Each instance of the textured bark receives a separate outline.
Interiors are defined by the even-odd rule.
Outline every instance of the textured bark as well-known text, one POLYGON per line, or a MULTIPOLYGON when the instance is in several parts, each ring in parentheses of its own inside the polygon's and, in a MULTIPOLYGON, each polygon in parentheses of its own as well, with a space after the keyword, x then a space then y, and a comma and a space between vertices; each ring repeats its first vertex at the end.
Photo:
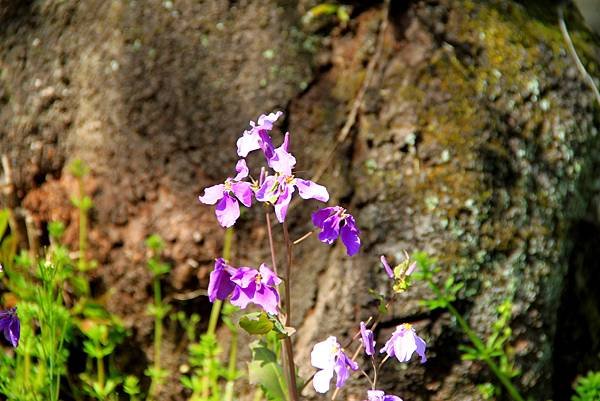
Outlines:
MULTIPOLYGON (((551 345, 567 343, 556 321, 570 263, 569 283, 587 272, 571 253, 589 254, 593 246, 573 248, 576 227, 596 227, 593 172, 598 162, 597 109, 565 50, 552 10, 541 12, 510 2, 445 1, 392 4, 382 55, 350 136, 338 147, 321 182, 329 187, 333 200, 351 208, 362 230, 363 252, 350 260, 339 246, 332 249, 311 238, 297 251, 294 275, 294 322, 299 326, 295 341, 302 373, 308 374, 308 355, 313 343, 330 335, 349 336, 374 307, 367 288, 386 288, 377 255, 398 261, 403 250, 423 249, 438 257, 445 276, 452 273, 468 283, 459 307, 479 334, 487 334, 497 306, 507 297, 514 300, 514 358, 523 372, 518 385, 537 400, 552 396, 554 367, 564 366, 551 345)), ((61 219, 69 225, 68 237, 75 245, 77 220, 67 201, 75 186, 64 167, 74 157, 84 158, 94 172, 88 186, 95 203, 91 241, 101 268, 94 272, 95 291, 104 296, 110 309, 122 316, 135 335, 123 352, 124 368, 141 372, 140 355, 150 354, 151 320, 143 313, 151 295, 142 239, 155 232, 168 240, 167 255, 175 266, 166 289, 168 296, 206 286, 213 258, 219 255, 223 234, 210 208, 197 205, 196 197, 202 189, 231 175, 235 160, 235 141, 250 119, 277 108, 287 112, 281 130, 290 130, 299 174, 308 177, 325 159, 360 87, 377 38, 382 12, 382 4, 358 5, 347 29, 324 27, 316 34, 303 31, 300 21, 308 3, 281 2, 109 1, 48 1, 16 4, 0 13, 0 150, 9 156, 20 201, 43 229, 48 220, 61 219)), ((465 341, 447 315, 426 313, 417 302, 430 294, 418 283, 400 302, 378 333, 380 344, 399 322, 410 320, 430 342, 429 363, 404 370, 391 362, 380 386, 407 399, 479 399, 476 384, 493 379, 483 365, 461 361, 457 346, 465 341)), ((256 210, 245 214, 236 233, 234 264, 257 265, 268 258, 264 217, 256 210)), ((593 74, 598 73, 591 36, 576 24, 572 36, 593 74)), ((305 202, 290 213, 292 237, 310 230, 309 214, 318 204, 305 202)), ((175 370, 184 360, 182 334, 173 324, 168 335, 168 366, 175 370)), ((191 301, 172 301, 178 310, 207 312, 207 300, 199 298, 191 301)), ((565 386, 578 371, 572 364, 554 378, 565 386)), ((175 379, 165 387, 165 398, 182 399, 175 379)), ((364 383, 347 388, 347 399, 362 399, 364 383)), ((582 355, 590 350, 579 343, 573 353, 582 355)), ((593 351, 600 348, 594 334, 593 351)))

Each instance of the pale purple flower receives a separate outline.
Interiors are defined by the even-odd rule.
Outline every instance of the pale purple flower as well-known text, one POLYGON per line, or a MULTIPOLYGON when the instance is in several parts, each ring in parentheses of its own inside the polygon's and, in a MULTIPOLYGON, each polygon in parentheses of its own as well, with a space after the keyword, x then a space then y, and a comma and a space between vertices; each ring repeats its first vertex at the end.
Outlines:
POLYGON ((372 331, 366 328, 366 324, 361 321, 360 324, 360 328, 361 338, 363 345, 365 349, 365 353, 370 356, 374 355, 375 351, 375 346, 374 335, 372 331))
MULTIPOLYGON (((284 141, 281 146, 273 150, 271 157, 267 158, 268 165, 275 171, 283 175, 290 176, 292 175, 292 170, 296 163, 295 157, 288 151, 290 139, 289 141, 289 132, 284 135, 284 141)), ((264 154, 267 156, 267 153, 264 154)))
POLYGON ((385 256, 381 255, 380 260, 389 278, 394 279, 394 273, 392 269, 388 263, 385 257, 385 256))
POLYGON ((352 256, 359 251, 361 244, 359 236, 360 232, 357 227, 353 216, 346 212, 346 209, 339 206, 330 207, 324 208, 312 214, 312 220, 314 225, 322 230, 319 234, 319 240, 324 243, 331 244, 340 236, 346 248, 348 256, 352 256))
POLYGON ((237 174, 234 178, 229 177, 225 180, 224 184, 220 184, 209 187, 204 190, 204 195, 198 197, 201 203, 208 204, 216 204, 215 212, 217 219, 222 227, 230 227, 235 224, 240 215, 238 199, 245 207, 250 207, 252 202, 252 183, 240 181, 247 177, 249 172, 248 168, 244 159, 240 159, 237 163, 236 168, 237 174))
POLYGON ((211 272, 208 289, 208 295, 210 302, 214 302, 217 299, 224 300, 232 293, 235 288, 235 283, 231 281, 231 277, 236 273, 237 269, 227 264, 225 260, 219 257, 215 262, 214 270, 211 272))
POLYGON ((279 294, 276 287, 281 283, 281 279, 263 263, 258 270, 247 267, 241 267, 231 276, 231 281, 236 284, 230 302, 234 305, 244 309, 249 303, 253 303, 262 307, 266 312, 274 315, 278 314, 279 294))
POLYGON ((251 129, 244 131, 244 132, 237 142, 237 152, 240 157, 246 157, 248 153, 255 150, 262 149, 268 161, 273 156, 274 148, 268 132, 272 130, 274 124, 283 113, 279 111, 265 115, 261 115, 258 119, 257 123, 250 121, 251 129))
POLYGON ((326 188, 309 180, 305 180, 296 178, 292 175, 277 174, 265 177, 263 182, 255 196, 258 201, 271 203, 274 207, 276 216, 279 222, 282 224, 286 217, 288 208, 295 190, 297 188, 301 198, 306 199, 314 199, 325 202, 330 198, 326 188))
POLYGON ((335 336, 330 336, 324 341, 315 344, 311 353, 311 362, 312 366, 320 370, 313 376, 313 385, 316 391, 320 393, 326 393, 329 389, 330 383, 335 371, 337 377, 336 386, 338 389, 344 385, 350 374, 350 370, 358 371, 358 365, 345 354, 335 336))
POLYGON ((417 335, 411 324, 404 323, 398 326, 391 337, 380 351, 380 353, 386 352, 389 357, 396 357, 399 362, 408 362, 411 358, 413 353, 415 352, 421 357, 421 363, 425 363, 427 359, 425 354, 426 344, 424 340, 417 335))
POLYGON ((16 307, 9 309, 5 311, 0 311, 0 329, 3 333, 6 339, 10 342, 12 346, 16 348, 18 345, 20 337, 20 321, 18 317, 16 307))
POLYGON ((368 392, 367 390, 368 400, 365 401, 401 401, 403 400, 399 397, 394 395, 387 395, 383 392, 385 391, 377 390, 369 390, 368 392))

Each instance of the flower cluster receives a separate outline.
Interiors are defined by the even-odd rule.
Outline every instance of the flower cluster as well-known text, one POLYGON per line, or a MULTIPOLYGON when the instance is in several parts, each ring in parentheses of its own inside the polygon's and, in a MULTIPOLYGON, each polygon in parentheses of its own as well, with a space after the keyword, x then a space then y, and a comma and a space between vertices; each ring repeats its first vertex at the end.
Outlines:
MULTIPOLYGON (((270 134, 277 120, 283 115, 280 111, 266 115, 261 115, 256 122, 250 121, 250 128, 244 131, 237 142, 237 155, 236 174, 227 178, 223 183, 205 188, 203 195, 198 197, 201 203, 215 205, 215 213, 220 226, 232 227, 240 216, 240 203, 246 207, 251 207, 254 201, 271 206, 280 224, 285 222, 293 195, 297 191, 300 198, 328 202, 329 194, 325 187, 310 180, 296 177, 293 171, 297 161, 290 151, 290 133, 286 132, 280 145, 276 147, 270 134), (246 163, 246 157, 252 152, 261 150, 265 164, 260 169, 258 180, 253 179, 246 163)), ((210 301, 229 299, 232 304, 244 309, 250 304, 255 304, 272 316, 279 315, 280 299, 278 287, 283 281, 264 263, 257 269, 249 267, 234 267, 220 257, 216 262, 210 276, 208 295, 210 301)), ((315 391, 325 394, 329 389, 332 378, 336 376, 335 386, 339 388, 343 386, 353 371, 359 370, 359 365, 346 354, 336 337, 331 336, 315 345, 311 353, 311 363, 317 370, 312 381, 315 391)), ((376 367, 375 358, 380 354, 387 354, 380 365, 393 356, 400 362, 408 362, 415 352, 419 355, 423 364, 426 360, 425 352, 426 344, 410 324, 400 324, 377 353, 373 324, 369 329, 366 322, 360 322, 360 338, 366 354, 376 367)), ((348 256, 356 255, 361 249, 360 231, 353 216, 340 206, 328 206, 312 213, 312 224, 319 230, 318 239, 323 243, 332 244, 340 237, 348 256)), ((383 255, 380 259, 385 271, 392 281, 394 293, 403 291, 409 286, 409 277, 416 267, 407 260, 392 269, 383 255)), ((398 397, 376 389, 376 374, 367 395, 368 401, 403 401, 398 397)), ((293 357, 289 368, 294 372, 293 357)), ((8 322, 1 326, 6 329, 8 322)))
POLYGON ((230 266, 223 258, 218 258, 215 262, 214 270, 211 272, 210 277, 208 291, 209 300, 213 303, 216 299, 224 300, 231 295, 230 302, 234 305, 244 309, 251 303, 258 305, 263 308, 266 312, 274 315, 278 314, 279 295, 276 287, 281 283, 281 279, 275 274, 263 263, 258 270, 248 267, 241 267, 237 268, 230 266))
MULTIPOLYGON (((232 227, 240 216, 240 204, 251 208, 253 200, 273 206, 277 221, 284 223, 294 191, 303 199, 314 199, 321 202, 328 202, 329 194, 325 187, 310 180, 296 177, 293 172, 297 159, 290 153, 290 132, 286 133, 280 146, 276 148, 270 135, 276 121, 282 116, 282 112, 278 111, 267 115, 261 115, 256 122, 251 121, 249 129, 244 131, 237 142, 237 154, 240 158, 236 165, 236 175, 228 178, 222 183, 205 188, 203 194, 197 199, 204 204, 215 205, 215 214, 220 225, 224 227, 232 227), (269 171, 262 169, 258 181, 252 179, 245 158, 252 152, 261 150, 269 171)), ((322 230, 318 237, 323 243, 332 244, 340 235, 350 257, 360 250, 359 232, 354 219, 345 209, 339 206, 322 208, 313 214, 313 224, 322 230)))

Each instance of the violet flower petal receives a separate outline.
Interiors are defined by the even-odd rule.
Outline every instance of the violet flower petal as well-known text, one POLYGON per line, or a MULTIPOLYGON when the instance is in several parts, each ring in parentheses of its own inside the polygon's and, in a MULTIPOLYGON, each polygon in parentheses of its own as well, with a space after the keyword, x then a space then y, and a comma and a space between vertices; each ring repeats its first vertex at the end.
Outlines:
POLYGON ((320 209, 316 212, 312 213, 312 219, 313 225, 319 228, 322 228, 324 221, 335 211, 335 207, 328 207, 320 209))
POLYGON ((276 181, 276 176, 266 176, 262 184, 256 193, 255 196, 256 199, 261 202, 269 202, 274 203, 279 196, 279 185, 276 181))
POLYGON ((329 195, 327 189, 323 186, 315 183, 309 180, 297 179, 295 181, 296 186, 298 189, 300 197, 304 199, 315 199, 326 203, 329 199, 329 195))
POLYGON ((284 222, 286 217, 288 208, 292 198, 292 195, 295 189, 293 185, 284 184, 283 189, 274 205, 275 214, 279 222, 282 223, 284 222))
POLYGON ((268 286, 275 286, 280 285, 282 281, 267 265, 263 263, 259 268, 259 271, 262 278, 260 282, 268 286))
MULTIPOLYGON (((292 170, 296 163, 296 159, 292 154, 288 152, 289 144, 289 132, 285 134, 285 135, 283 144, 279 147, 274 150, 272 154, 271 158, 268 158, 268 165, 274 170, 279 173, 284 175, 291 176, 292 174, 292 170)), ((265 156, 267 156, 267 152, 265 152, 265 156)))
POLYGON ((217 299, 224 300, 233 292, 235 285, 231 280, 231 275, 226 266, 227 266, 225 262, 222 258, 218 258, 215 262, 214 270, 210 274, 208 289, 209 302, 213 302, 217 299))
POLYGON ((385 257, 385 256, 381 255, 380 260, 389 278, 394 279, 395 277, 394 273, 392 269, 388 263, 385 257))
POLYGON ((329 217, 325 219, 321 227, 322 231, 320 232, 318 237, 320 241, 329 244, 333 244, 338 237, 340 228, 341 219, 338 214, 334 214, 329 217))
POLYGON ((365 353, 370 356, 374 355, 375 351, 375 346, 374 335, 372 331, 366 328, 366 324, 361 321, 360 324, 360 330, 362 342, 365 349, 365 353))
POLYGON ((237 200, 227 193, 225 193, 223 197, 216 206, 215 211, 216 216, 221 226, 226 228, 233 226, 240 215, 239 205, 237 200))
POLYGON ((341 227, 340 232, 342 241, 346 247, 348 256, 352 256, 356 254, 360 249, 361 243, 359 236, 359 231, 356 226, 353 216, 348 215, 345 220, 345 224, 341 227))
POLYGON ((256 286, 257 288, 252 298, 252 302, 260 306, 268 313, 273 315, 277 315, 278 311, 279 295, 276 289, 265 285, 259 285, 261 286, 256 286))
POLYGON ((218 184, 213 186, 205 188, 204 191, 204 195, 198 197, 199 201, 205 204, 213 205, 218 201, 223 198, 224 194, 224 190, 225 188, 224 184, 218 184))
POLYGON ((242 204, 247 207, 251 207, 253 190, 252 192, 252 184, 245 182, 236 182, 231 185, 232 191, 242 204))
POLYGON ((237 174, 234 178, 235 181, 239 181, 243 179, 244 178, 248 177, 249 173, 249 170, 246 163, 245 159, 241 159, 237 162, 236 166, 236 170, 237 174))

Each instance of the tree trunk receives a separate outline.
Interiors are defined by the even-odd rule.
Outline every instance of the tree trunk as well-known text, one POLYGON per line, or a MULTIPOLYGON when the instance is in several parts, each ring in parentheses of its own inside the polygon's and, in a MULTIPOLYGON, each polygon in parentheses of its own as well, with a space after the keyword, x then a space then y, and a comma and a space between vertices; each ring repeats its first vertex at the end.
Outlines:
MULTIPOLYGON (((349 206, 362 232, 363 250, 357 257, 348 258, 340 246, 328 247, 312 236, 295 253, 293 319, 299 330, 295 338, 301 372, 308 376, 311 345, 333 334, 344 339, 376 308, 367 290, 385 288, 386 280, 378 261, 381 254, 399 262, 403 251, 425 250, 438 258, 443 278, 453 275, 467 284, 457 306, 480 336, 488 334, 501 301, 513 300, 512 341, 515 362, 522 372, 516 383, 533 399, 564 399, 574 375, 599 365, 592 359, 577 367, 575 355, 597 355, 600 344, 589 313, 598 313, 598 303, 589 303, 591 312, 570 314, 572 298, 565 297, 578 282, 582 305, 594 296, 588 281, 594 247, 589 237, 600 233, 594 172, 599 160, 597 107, 567 52, 552 9, 505 1, 392 2, 385 32, 379 35, 385 5, 356 3, 347 28, 335 23, 310 30, 300 21, 313 2, 273 1, 48 1, 8 2, 0 9, 0 151, 9 156, 18 200, 42 232, 49 221, 59 219, 68 224, 67 239, 75 245, 77 220, 68 200, 76 188, 65 167, 73 158, 83 158, 93 172, 87 184, 94 201, 90 250, 101 265, 91 276, 95 291, 135 331, 130 344, 121 352, 125 369, 141 373, 140 355, 151 354, 151 318, 145 314, 151 276, 145 265, 144 238, 155 232, 167 240, 167 255, 175 266, 166 290, 176 310, 208 312, 206 297, 182 301, 180 295, 207 285, 214 258, 220 256, 223 235, 211 208, 197 204, 197 194, 233 173, 236 140, 251 119, 277 109, 286 114, 280 130, 291 132, 298 175, 308 179, 320 167, 327 167, 320 182, 329 188, 333 203, 349 206), (360 105, 355 124, 332 155, 328 154, 355 103, 360 105), (373 56, 377 63, 363 99, 356 103, 373 56)), ((467 340, 446 313, 429 313, 417 302, 432 295, 419 282, 402 298, 376 335, 380 345, 399 322, 411 321, 429 342, 429 360, 425 365, 389 363, 380 386, 410 400, 480 400, 476 385, 494 379, 483 364, 461 361, 458 346, 467 340)), ((269 258, 263 215, 254 210, 244 215, 237 227, 233 264, 257 266, 269 258)), ((575 44, 589 70, 598 75, 596 46, 573 12, 566 12, 575 44)), ((167 335, 167 366, 175 371, 185 359, 182 336, 173 323, 167 335)), ((311 229, 310 212, 319 205, 305 202, 290 211, 292 237, 299 237, 311 229)), ((183 400, 176 379, 165 386, 163 399, 183 400)), ((348 399, 364 399, 364 381, 346 388, 348 399)))

